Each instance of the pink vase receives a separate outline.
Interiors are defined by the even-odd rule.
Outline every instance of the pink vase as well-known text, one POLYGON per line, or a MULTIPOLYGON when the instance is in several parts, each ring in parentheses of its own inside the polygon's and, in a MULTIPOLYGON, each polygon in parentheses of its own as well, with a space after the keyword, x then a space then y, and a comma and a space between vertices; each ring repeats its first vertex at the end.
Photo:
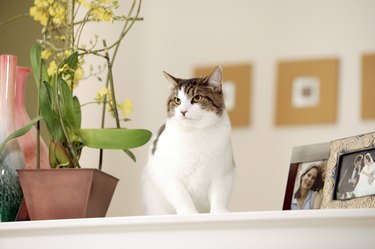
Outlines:
MULTIPOLYGON (((17 66, 16 73, 16 114, 15 118, 16 128, 20 128, 30 122, 31 120, 26 110, 25 105, 25 97, 27 77, 31 72, 31 68, 17 66)), ((24 155, 27 169, 37 169, 37 151, 36 147, 37 143, 37 131, 34 126, 28 133, 21 137, 17 139, 20 145, 24 155)), ((40 168, 50 168, 49 164, 48 153, 48 149, 44 141, 40 138, 40 168)))
MULTIPOLYGON (((25 163, 23 154, 17 140, 12 140, 7 143, 4 150, 0 155, 0 222, 13 221, 15 220, 22 200, 22 190, 18 178, 17 169, 21 169, 25 168, 25 163)), ((12 132, 16 130, 15 121, 15 81, 17 58, 16 56, 8 55, 0 55, 0 135, 0 141, 3 141, 12 132)))

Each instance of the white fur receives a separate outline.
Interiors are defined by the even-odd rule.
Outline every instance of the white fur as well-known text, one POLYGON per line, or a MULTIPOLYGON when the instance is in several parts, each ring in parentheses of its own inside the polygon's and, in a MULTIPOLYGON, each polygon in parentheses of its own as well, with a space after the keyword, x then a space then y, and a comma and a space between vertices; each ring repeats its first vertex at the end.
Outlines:
POLYGON ((192 104, 183 91, 179 91, 178 96, 181 100, 181 104, 175 109, 175 115, 167 119, 165 130, 158 139, 156 152, 152 155, 150 150, 149 159, 144 171, 143 184, 143 196, 146 214, 191 214, 201 212, 208 212, 215 213, 227 211, 234 178, 234 164, 230 136, 231 128, 229 119, 225 109, 221 116, 211 112, 201 109, 198 104, 192 104), (180 111, 187 111, 184 117, 180 111))

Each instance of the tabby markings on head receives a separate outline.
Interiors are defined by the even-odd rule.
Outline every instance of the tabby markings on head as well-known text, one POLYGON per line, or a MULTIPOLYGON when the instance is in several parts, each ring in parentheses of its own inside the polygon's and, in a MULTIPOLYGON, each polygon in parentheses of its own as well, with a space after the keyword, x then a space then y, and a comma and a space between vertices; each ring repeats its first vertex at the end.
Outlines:
MULTIPOLYGON (((214 113, 220 117, 223 113, 225 107, 221 84, 222 78, 222 70, 220 66, 217 66, 211 74, 204 78, 179 79, 172 76, 165 72, 164 73, 170 85, 171 92, 167 101, 167 113, 169 118, 175 117, 175 109, 183 102, 179 97, 179 93, 182 92, 186 95, 186 100, 190 102, 183 104, 198 105, 203 110, 214 113)), ((154 154, 157 148, 157 145, 160 137, 166 128, 166 123, 159 130, 156 138, 153 143, 151 153, 154 154)), ((181 112, 184 117, 187 110, 181 112)))
POLYGON ((206 78, 179 79, 175 78, 176 83, 176 87, 172 89, 172 91, 169 97, 167 102, 167 106, 168 116, 170 117, 174 116, 174 110, 178 105, 175 100, 178 96, 178 92, 182 91, 185 93, 191 104, 198 104, 203 109, 207 111, 214 112, 220 116, 225 108, 224 103, 223 95, 221 89, 218 91, 213 86, 209 85, 206 78))

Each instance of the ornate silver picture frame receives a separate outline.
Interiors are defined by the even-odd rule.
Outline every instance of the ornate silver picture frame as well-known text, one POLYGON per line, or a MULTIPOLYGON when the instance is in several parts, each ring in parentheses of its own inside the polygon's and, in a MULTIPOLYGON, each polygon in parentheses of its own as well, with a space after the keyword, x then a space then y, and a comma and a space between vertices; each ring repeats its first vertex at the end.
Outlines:
POLYGON ((323 191, 323 198, 321 208, 371 208, 375 207, 375 164, 373 160, 375 157, 375 132, 366 134, 340 139, 331 142, 330 149, 330 154, 327 165, 327 175, 323 191))

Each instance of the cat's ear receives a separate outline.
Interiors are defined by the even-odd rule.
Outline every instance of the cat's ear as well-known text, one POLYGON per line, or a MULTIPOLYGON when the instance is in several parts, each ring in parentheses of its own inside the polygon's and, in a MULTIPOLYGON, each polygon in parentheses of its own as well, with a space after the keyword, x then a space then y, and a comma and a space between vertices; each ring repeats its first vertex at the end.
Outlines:
POLYGON ((164 75, 168 81, 168 88, 171 89, 175 89, 177 86, 177 82, 176 78, 175 78, 166 72, 164 70, 163 73, 164 75))
POLYGON ((222 88, 222 69, 220 65, 216 66, 212 73, 207 77, 206 82, 209 84, 207 85, 213 86, 215 91, 217 92, 221 92, 222 88))

